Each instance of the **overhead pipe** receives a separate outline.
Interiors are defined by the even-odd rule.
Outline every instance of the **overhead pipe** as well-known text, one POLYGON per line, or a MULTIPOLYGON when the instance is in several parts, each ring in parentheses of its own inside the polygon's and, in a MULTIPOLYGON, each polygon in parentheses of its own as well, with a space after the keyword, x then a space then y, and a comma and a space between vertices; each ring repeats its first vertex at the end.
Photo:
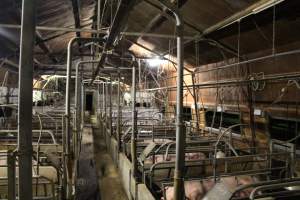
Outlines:
POLYGON ((176 24, 177 48, 177 58, 178 62, 177 75, 177 95, 176 100, 177 98, 176 107, 176 156, 174 176, 174 200, 180 200, 184 199, 184 179, 185 157, 185 133, 183 127, 183 122, 182 118, 183 112, 183 69, 184 71, 183 54, 184 51, 183 46, 183 28, 182 19, 179 10, 175 6, 171 4, 166 0, 159 0, 160 3, 173 13, 176 20, 176 24))
POLYGON ((19 74, 19 83, 18 106, 18 159, 19 163, 18 190, 18 200, 30 200, 33 198, 32 177, 32 156, 33 152, 32 141, 32 114, 33 76, 33 50, 35 45, 36 15, 36 0, 22 0, 22 16, 20 46, 19 74))

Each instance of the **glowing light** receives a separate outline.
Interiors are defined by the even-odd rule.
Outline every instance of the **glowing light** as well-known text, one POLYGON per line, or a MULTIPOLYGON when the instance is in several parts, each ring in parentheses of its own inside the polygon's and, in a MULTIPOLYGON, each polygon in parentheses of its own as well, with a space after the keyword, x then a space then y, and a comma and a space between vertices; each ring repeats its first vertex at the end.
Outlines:
POLYGON ((166 60, 163 60, 157 57, 158 58, 148 59, 147 61, 150 67, 156 67, 162 65, 166 63, 166 60))

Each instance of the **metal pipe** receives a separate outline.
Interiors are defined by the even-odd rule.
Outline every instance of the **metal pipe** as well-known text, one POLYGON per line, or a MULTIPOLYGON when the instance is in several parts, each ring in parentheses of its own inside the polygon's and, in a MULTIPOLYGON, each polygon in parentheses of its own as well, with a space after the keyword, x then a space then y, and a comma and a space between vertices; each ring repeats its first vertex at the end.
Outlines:
POLYGON ((81 87, 81 124, 83 127, 84 123, 84 117, 85 105, 84 107, 85 103, 85 94, 84 85, 82 82, 81 87))
POLYGON ((136 141, 137 121, 136 102, 136 69, 134 65, 133 64, 132 73, 132 96, 131 94, 132 102, 132 126, 131 145, 131 153, 132 169, 132 173, 135 178, 137 175, 137 156, 136 141))
POLYGON ((113 107, 112 100, 112 91, 113 93, 112 89, 113 90, 112 78, 110 75, 110 82, 111 82, 109 90, 110 91, 109 100, 109 119, 110 117, 109 122, 110 135, 112 138, 113 133, 112 118, 112 105, 113 107))
POLYGON ((103 81, 102 86, 103 86, 102 89, 102 93, 103 97, 102 95, 103 101, 102 99, 103 103, 102 112, 102 116, 103 118, 103 114, 105 109, 105 85, 103 81))
POLYGON ((286 187, 294 186, 298 186, 300 185, 300 181, 297 181, 293 182, 282 183, 267 185, 259 186, 253 189, 250 194, 249 197, 249 199, 254 200, 255 196, 255 195, 258 191, 265 190, 276 189, 286 187))
POLYGON ((121 85, 120 83, 121 79, 120 74, 120 70, 118 73, 118 83, 117 96, 118 94, 117 101, 117 107, 118 105, 117 110, 117 147, 118 151, 120 151, 121 141, 121 104, 120 106, 121 102, 121 85))
POLYGON ((78 146, 80 127, 80 89, 81 81, 79 75, 79 67, 81 62, 78 62, 76 65, 76 70, 75 87, 75 132, 75 138, 74 136, 75 142, 75 148, 74 146, 75 154, 75 159, 76 161, 79 155, 78 146))
POLYGON ((105 129, 107 126, 107 120, 108 122, 107 118, 108 119, 107 115, 107 111, 108 107, 107 109, 108 105, 107 99, 108 93, 108 88, 107 79, 105 82, 105 129))
POLYGON ((36 10, 36 0, 22 0, 22 16, 20 46, 19 76, 19 83, 18 106, 18 141, 19 175, 19 182, 18 187, 19 200, 32 200, 32 154, 33 150, 32 143, 32 113, 33 73, 33 51, 35 42, 36 10))
POLYGON ((176 20, 177 38, 177 58, 178 62, 177 77, 177 95, 176 100, 177 98, 176 107, 176 156, 174 176, 174 200, 180 200, 184 199, 184 182, 183 177, 184 179, 185 157, 185 133, 183 127, 182 115, 183 113, 183 72, 184 68, 183 51, 183 28, 182 19, 178 9, 171 4, 165 0, 159 0, 160 3, 173 13, 176 20))

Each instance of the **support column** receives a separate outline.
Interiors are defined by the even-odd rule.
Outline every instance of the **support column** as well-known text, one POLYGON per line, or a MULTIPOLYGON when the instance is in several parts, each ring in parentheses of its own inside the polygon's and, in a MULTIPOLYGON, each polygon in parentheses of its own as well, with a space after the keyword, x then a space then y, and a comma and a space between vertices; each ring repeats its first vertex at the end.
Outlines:
POLYGON ((137 118, 137 114, 135 105, 136 103, 136 69, 134 65, 133 64, 132 73, 132 93, 131 97, 132 99, 132 126, 131 145, 131 151, 132 169, 132 173, 135 178, 137 174, 137 162, 136 137, 136 131, 137 118))
POLYGON ((110 89, 109 102, 110 106, 109 104, 109 116, 110 120, 109 120, 110 136, 114 135, 113 134, 113 132, 112 128, 113 130, 112 123, 112 105, 113 107, 112 103, 112 99, 113 87, 112 82, 112 78, 110 75, 110 89))
POLYGON ((102 112, 102 117, 105 115, 103 115, 105 112, 105 82, 102 83, 103 89, 102 87, 103 91, 102 93, 103 97, 102 95, 103 99, 103 103, 102 112))
POLYGON ((81 86, 81 125, 84 125, 84 120, 85 114, 84 116, 85 108, 85 94, 84 83, 82 83, 81 86))
POLYGON ((19 200, 32 200, 32 153, 33 149, 32 144, 32 104, 33 82, 33 53, 35 41, 36 15, 36 0, 23 0, 22 5, 22 14, 20 46, 19 76, 19 83, 18 106, 18 147, 19 169, 19 182, 18 186, 19 196, 19 200))
POLYGON ((184 128, 182 117, 183 113, 183 71, 184 67, 183 58, 183 35, 182 37, 183 31, 183 26, 179 23, 177 23, 177 57, 178 61, 177 78, 177 87, 176 120, 176 159, 175 163, 174 182, 174 194, 175 200, 180 200, 184 199, 184 182, 183 177, 184 179, 185 159, 185 142, 186 138, 184 128))
MULTIPOLYGON (((107 124, 107 102, 108 88, 108 83, 109 82, 105 81, 105 98, 104 96, 105 102, 105 124, 107 124)), ((107 128, 107 125, 106 126, 107 128)))
POLYGON ((121 80, 120 75, 120 70, 118 73, 118 83, 117 96, 118 94, 117 101, 118 101, 117 104, 118 108, 117 106, 117 147, 118 151, 120 151, 121 141, 120 142, 121 138, 121 104, 120 106, 121 102, 121 90, 120 92, 121 88, 120 83, 121 80))

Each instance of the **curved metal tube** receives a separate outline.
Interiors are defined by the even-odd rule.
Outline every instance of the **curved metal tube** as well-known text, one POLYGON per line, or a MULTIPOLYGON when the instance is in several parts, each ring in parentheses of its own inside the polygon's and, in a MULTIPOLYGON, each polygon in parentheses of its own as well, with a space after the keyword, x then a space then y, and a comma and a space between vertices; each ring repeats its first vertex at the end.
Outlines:
POLYGON ((249 199, 254 200, 255 196, 255 195, 258 191, 272 189, 280 188, 284 187, 293 186, 298 186, 300 185, 300 181, 294 181, 296 182, 281 183, 269 185, 265 185, 257 187, 253 189, 249 196, 249 199))
POLYGON ((168 1, 164 0, 159 0, 160 3, 173 13, 176 20, 177 36, 177 57, 178 61, 177 78, 177 89, 176 120, 176 162, 174 176, 174 200, 180 200, 184 198, 184 182, 183 177, 185 162, 185 158, 184 160, 185 154, 184 150, 185 142, 185 134, 183 128, 182 118, 183 110, 183 72, 184 68, 183 53, 183 25, 181 16, 178 9, 174 6, 168 1))
POLYGON ((237 187, 235 190, 232 194, 232 195, 230 199, 232 199, 235 195, 235 194, 244 190, 251 187, 256 187, 269 184, 275 184, 285 182, 287 182, 300 181, 300 178, 295 178, 291 179, 285 179, 275 180, 267 181, 263 181, 256 183, 244 185, 237 187))
POLYGON ((218 145, 221 139, 225 134, 226 133, 232 129, 233 128, 239 126, 249 126, 246 124, 237 124, 233 125, 224 130, 225 131, 221 133, 218 138, 216 144, 215 142, 214 157, 213 162, 214 168, 213 173, 214 171, 214 180, 216 183, 216 161, 217 157, 216 159, 217 149, 218 145))

